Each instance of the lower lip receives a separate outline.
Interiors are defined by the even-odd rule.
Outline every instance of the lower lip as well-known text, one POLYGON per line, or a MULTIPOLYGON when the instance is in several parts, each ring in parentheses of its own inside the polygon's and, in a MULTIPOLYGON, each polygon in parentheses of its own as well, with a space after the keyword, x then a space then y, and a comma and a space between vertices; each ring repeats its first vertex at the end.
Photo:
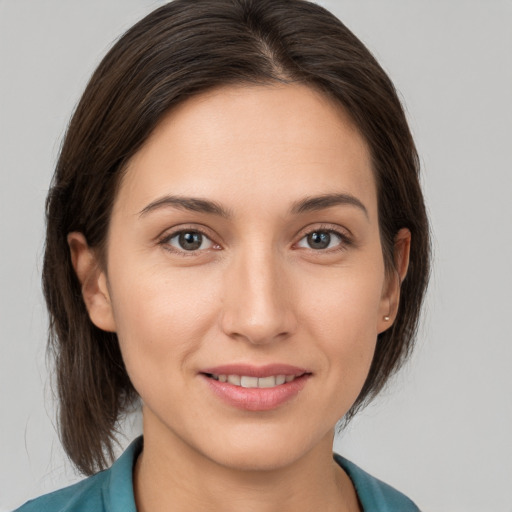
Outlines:
POLYGON ((266 411, 275 409, 291 400, 303 389, 310 375, 309 373, 296 378, 290 382, 270 388, 247 388, 236 386, 226 382, 221 382, 202 374, 202 376, 212 391, 226 403, 236 408, 251 411, 266 411))

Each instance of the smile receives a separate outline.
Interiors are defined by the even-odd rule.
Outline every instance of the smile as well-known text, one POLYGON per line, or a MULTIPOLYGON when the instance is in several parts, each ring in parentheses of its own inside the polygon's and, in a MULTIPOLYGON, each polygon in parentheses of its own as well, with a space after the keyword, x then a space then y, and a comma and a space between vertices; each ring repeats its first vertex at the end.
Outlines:
POLYGON ((247 411, 268 411, 276 409, 293 400, 306 385, 312 375, 308 370, 285 364, 274 364, 263 366, 257 366, 242 364, 230 364, 202 370, 200 375, 209 390, 225 404, 231 407, 247 411))
POLYGON ((293 381, 297 377, 294 375, 275 375, 260 377, 229 374, 231 375, 222 374, 218 375, 214 374, 210 374, 209 377, 219 382, 226 383, 245 388, 273 388, 293 381))

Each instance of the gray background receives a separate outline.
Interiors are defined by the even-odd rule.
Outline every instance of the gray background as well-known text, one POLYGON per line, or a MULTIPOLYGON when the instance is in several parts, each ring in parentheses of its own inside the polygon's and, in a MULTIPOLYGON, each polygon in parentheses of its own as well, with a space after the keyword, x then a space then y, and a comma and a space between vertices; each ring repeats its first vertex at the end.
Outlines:
MULTIPOLYGON (((411 362, 376 403, 355 419, 335 447, 364 468, 412 496, 424 512, 512 512, 512 343, 509 324, 512 314, 512 0, 442 0, 423 2, 408 0, 322 1, 369 46, 393 79, 405 103, 423 163, 423 183, 434 230, 435 266, 418 348, 411 362)), ((45 312, 39 284, 43 238, 43 203, 67 120, 92 70, 117 36, 148 11, 164 2, 144 0, 0 0, 0 400, 0 510, 7 510, 34 496, 78 479, 63 454, 54 430, 54 407, 45 360, 45 312)), ((128 440, 141 428, 137 416, 128 424, 128 440)))

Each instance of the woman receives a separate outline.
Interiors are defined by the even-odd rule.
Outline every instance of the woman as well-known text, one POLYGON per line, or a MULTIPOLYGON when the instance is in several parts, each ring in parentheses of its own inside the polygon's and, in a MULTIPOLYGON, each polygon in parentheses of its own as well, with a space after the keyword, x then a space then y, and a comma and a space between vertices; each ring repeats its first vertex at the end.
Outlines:
POLYGON ((418 159, 403 111, 390 80, 358 39, 322 7, 300 0, 176 0, 145 17, 119 40, 96 70, 69 125, 47 202, 47 233, 43 280, 51 322, 51 344, 57 361, 61 439, 73 463, 90 479, 30 502, 18 510, 259 510, 417 511, 411 500, 331 451, 335 427, 340 418, 345 422, 378 393, 410 353, 429 270, 428 224, 418 179, 418 159), (118 420, 140 397, 145 437, 136 440, 110 469, 97 473, 110 465, 118 420))

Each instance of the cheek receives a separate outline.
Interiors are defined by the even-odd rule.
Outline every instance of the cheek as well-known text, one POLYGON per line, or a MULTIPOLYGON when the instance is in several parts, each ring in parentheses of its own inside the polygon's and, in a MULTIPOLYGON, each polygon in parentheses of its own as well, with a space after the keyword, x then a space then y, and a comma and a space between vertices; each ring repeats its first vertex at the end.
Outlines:
POLYGON ((371 266, 364 266, 360 269, 350 268, 342 268, 339 272, 328 275, 321 279, 315 276, 305 281, 300 293, 304 301, 303 310, 310 311, 312 322, 316 317, 318 326, 329 339, 340 337, 348 339, 357 338, 358 335, 377 336, 377 325, 381 307, 382 293, 384 281, 383 272, 378 264, 371 266))
MULTIPOLYGON (((171 273, 161 268, 152 268, 144 270, 143 266, 133 263, 138 270, 132 273, 127 272, 130 261, 124 261, 123 272, 113 270, 109 276, 110 285, 113 292, 112 301, 118 337, 124 361, 131 379, 138 392, 143 395, 144 382, 148 380, 163 382, 167 380, 170 372, 178 370, 183 367, 190 357, 197 349, 211 327, 215 322, 217 301, 213 295, 211 285, 198 276, 192 276, 186 272, 171 273)), ((113 264, 111 268, 122 268, 113 264)))
POLYGON ((309 335, 320 347, 325 359, 325 364, 329 369, 330 378, 333 385, 341 383, 344 389, 352 388, 352 393, 357 395, 366 378, 374 354, 378 332, 377 328, 380 312, 383 278, 378 265, 375 265, 376 272, 353 272, 345 271, 326 280, 316 294, 311 294, 312 283, 306 283, 302 295, 305 301, 302 310, 305 316, 303 325, 310 330, 309 335))

